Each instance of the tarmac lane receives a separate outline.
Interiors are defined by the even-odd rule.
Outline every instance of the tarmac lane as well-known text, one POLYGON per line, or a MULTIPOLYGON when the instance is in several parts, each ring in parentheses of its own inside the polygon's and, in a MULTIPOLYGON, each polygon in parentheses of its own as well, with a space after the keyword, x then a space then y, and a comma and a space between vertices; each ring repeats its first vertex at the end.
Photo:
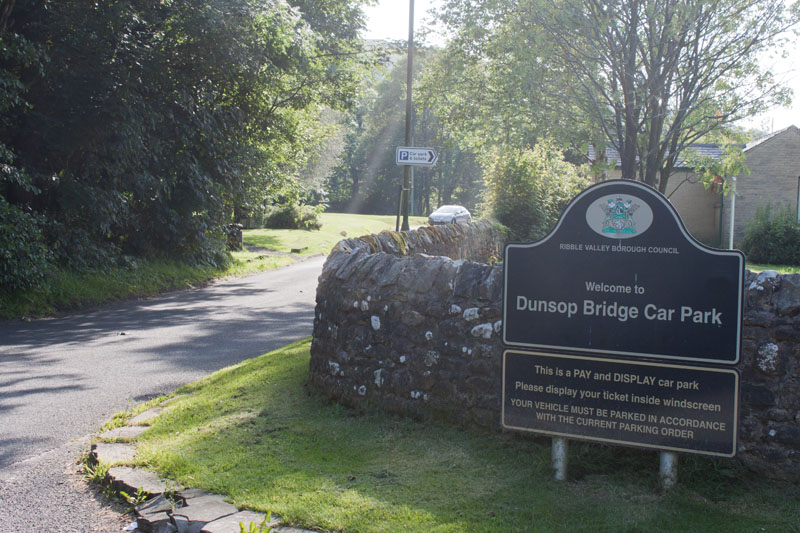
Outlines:
POLYGON ((133 520, 96 494, 82 481, 77 458, 88 450, 90 436, 114 413, 175 389, 225 367, 256 356, 312 334, 317 281, 325 258, 320 256, 279 270, 218 282, 200 289, 170 293, 157 298, 107 305, 95 311, 52 319, 0 322, 0 533, 49 532, 118 532, 133 520))

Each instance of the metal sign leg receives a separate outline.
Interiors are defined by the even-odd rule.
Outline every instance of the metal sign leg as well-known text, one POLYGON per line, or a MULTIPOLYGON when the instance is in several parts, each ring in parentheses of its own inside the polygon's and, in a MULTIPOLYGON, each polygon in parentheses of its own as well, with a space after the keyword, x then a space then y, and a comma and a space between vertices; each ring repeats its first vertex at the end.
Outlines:
POLYGON ((659 475, 662 489, 667 490, 671 489, 677 483, 678 457, 677 453, 671 452, 660 452, 660 466, 659 475))
POLYGON ((554 471, 554 479, 558 481, 566 481, 567 477, 568 463, 568 440, 565 438, 552 438, 552 464, 554 471))

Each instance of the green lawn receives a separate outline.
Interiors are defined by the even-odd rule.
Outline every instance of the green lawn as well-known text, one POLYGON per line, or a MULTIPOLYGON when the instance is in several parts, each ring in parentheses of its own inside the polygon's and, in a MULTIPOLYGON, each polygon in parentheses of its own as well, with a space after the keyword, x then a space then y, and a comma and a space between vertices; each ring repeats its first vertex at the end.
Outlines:
POLYGON ((140 461, 177 482, 229 496, 236 505, 280 515, 291 524, 331 531, 359 532, 632 531, 800 531, 800 487, 780 482, 768 482, 731 462, 682 456, 679 486, 666 495, 658 493, 657 453, 573 442, 570 448, 570 482, 560 483, 551 480, 549 440, 461 428, 442 422, 417 422, 384 414, 359 414, 336 405, 306 387, 310 340, 304 340, 216 373, 178 391, 179 396, 138 440, 140 461))
MULTIPOLYGON (((321 217, 322 225, 321 230, 257 229, 243 231, 245 244, 286 252, 294 248, 308 247, 301 253, 308 254, 322 253, 327 254, 334 245, 342 239, 358 237, 364 235, 376 233, 389 229, 394 230, 396 222, 396 216, 374 215, 357 215, 337 213, 323 213, 321 217)), ((423 217, 410 217, 409 222, 412 227, 426 223, 427 219, 423 217)))

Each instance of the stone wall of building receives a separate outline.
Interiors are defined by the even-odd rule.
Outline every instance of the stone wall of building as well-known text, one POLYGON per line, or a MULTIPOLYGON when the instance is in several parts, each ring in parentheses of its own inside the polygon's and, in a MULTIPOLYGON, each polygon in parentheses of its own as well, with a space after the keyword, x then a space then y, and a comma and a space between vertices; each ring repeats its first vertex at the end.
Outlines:
POLYGON ((759 208, 771 203, 776 211, 782 204, 789 207, 798 214, 798 198, 800 198, 800 129, 794 125, 790 127, 748 144, 745 148, 745 163, 750 172, 740 174, 736 179, 736 198, 729 195, 725 199, 724 212, 722 217, 724 242, 727 242, 730 226, 730 215, 732 206, 735 212, 734 231, 734 242, 738 243, 743 238, 747 224, 754 218, 759 208))
MULTIPOLYGON (((408 234, 384 234, 341 242, 328 258, 319 282, 309 378, 311 383, 337 402, 357 408, 377 408, 419 417, 441 417, 461 423, 500 429, 502 350, 501 334, 503 267, 479 262, 482 253, 491 260, 501 256, 502 234, 487 223, 467 227, 428 228, 408 234)), ((740 459, 774 474, 800 479, 800 275, 780 275, 768 272, 757 275, 748 272, 741 372, 740 459)))

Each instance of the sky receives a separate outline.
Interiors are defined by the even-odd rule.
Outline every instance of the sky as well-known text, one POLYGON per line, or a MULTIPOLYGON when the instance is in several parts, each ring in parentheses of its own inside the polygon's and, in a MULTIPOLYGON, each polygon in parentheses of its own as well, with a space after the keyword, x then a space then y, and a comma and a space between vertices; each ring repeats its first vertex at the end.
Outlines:
MULTIPOLYGON (((793 56, 777 63, 775 68, 779 78, 794 90, 793 104, 788 108, 778 107, 763 114, 749 119, 740 125, 747 127, 753 127, 769 132, 781 130, 791 125, 800 126, 800 64, 795 53, 793 56)), ((376 5, 366 8, 367 26, 364 36, 369 39, 381 39, 408 40, 409 1, 405 0, 379 0, 376 5)), ((415 36, 429 17, 428 12, 431 7, 439 7, 443 0, 414 0, 415 19, 414 26, 415 36)), ((427 38, 426 43, 440 45, 445 42, 445 37, 434 32, 427 38)))

